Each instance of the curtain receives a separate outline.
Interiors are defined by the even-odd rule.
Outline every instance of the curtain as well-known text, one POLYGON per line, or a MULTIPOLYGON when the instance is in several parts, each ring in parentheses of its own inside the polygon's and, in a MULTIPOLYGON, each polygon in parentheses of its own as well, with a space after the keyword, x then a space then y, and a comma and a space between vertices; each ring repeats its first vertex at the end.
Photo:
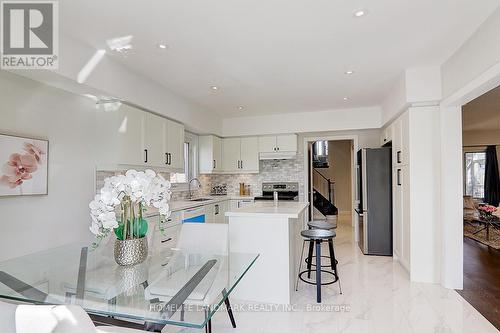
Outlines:
POLYGON ((496 150, 496 146, 488 146, 486 150, 485 181, 484 187, 485 191, 485 202, 491 205, 498 207, 500 200, 500 180, 498 163, 496 150))

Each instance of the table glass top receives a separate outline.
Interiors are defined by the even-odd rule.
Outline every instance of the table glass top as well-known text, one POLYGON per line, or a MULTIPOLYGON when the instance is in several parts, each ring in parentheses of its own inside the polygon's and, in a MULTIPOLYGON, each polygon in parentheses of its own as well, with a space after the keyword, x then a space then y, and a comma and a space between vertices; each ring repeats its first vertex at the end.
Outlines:
POLYGON ((258 257, 258 254, 235 253, 224 255, 208 253, 191 253, 187 251, 169 248, 152 250, 146 261, 141 264, 130 267, 122 267, 115 263, 112 249, 105 247, 94 250, 87 249, 85 244, 73 244, 5 261, 0 263, 0 298, 22 301, 39 304, 80 304, 88 313, 106 316, 113 316, 120 319, 130 319, 160 324, 169 324, 202 328, 236 286, 258 257))

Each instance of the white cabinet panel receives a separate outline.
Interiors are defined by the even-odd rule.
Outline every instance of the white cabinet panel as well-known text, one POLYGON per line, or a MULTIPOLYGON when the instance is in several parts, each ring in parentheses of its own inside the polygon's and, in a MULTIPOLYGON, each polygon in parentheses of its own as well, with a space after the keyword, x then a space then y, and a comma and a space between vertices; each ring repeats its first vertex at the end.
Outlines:
POLYGON ((124 105, 114 113, 108 112, 98 114, 98 121, 104 134, 109 131, 110 140, 104 143, 103 148, 104 148, 102 161, 109 163, 137 165, 144 165, 145 157, 143 149, 143 142, 144 112, 124 105), (108 157, 107 154, 113 154, 113 157, 108 157))
POLYGON ((277 150, 280 151, 293 152, 297 151, 297 135, 293 134, 291 135, 280 135, 276 137, 277 146, 277 150))
POLYGON ((215 223, 216 205, 217 204, 210 204, 205 206, 205 223, 215 223))
POLYGON ((276 136, 262 136, 258 138, 259 152, 274 152, 276 149, 277 145, 276 136))
POLYGON ((167 167, 174 169, 182 169, 184 166, 184 143, 185 139, 184 135, 184 126, 181 124, 172 121, 166 120, 166 136, 166 148, 165 150, 167 167))
POLYGON ((222 141, 222 145, 223 151, 222 158, 223 162, 222 165, 224 171, 240 171, 240 150, 241 138, 223 138, 222 141))
POLYGON ((257 137, 245 137, 241 138, 240 151, 240 169, 244 171, 259 171, 259 143, 257 137))
POLYGON ((144 140, 144 146, 145 162, 144 164, 148 166, 165 167, 164 138, 164 134, 166 123, 166 119, 155 115, 150 113, 145 113, 144 140))
POLYGON ((221 171, 223 168, 222 158, 223 154, 222 149, 222 139, 218 137, 214 136, 213 137, 213 162, 214 170, 217 171, 221 171))
POLYGON ((211 135, 206 136, 199 136, 199 172, 203 174, 216 172, 222 170, 222 142, 221 138, 211 135))

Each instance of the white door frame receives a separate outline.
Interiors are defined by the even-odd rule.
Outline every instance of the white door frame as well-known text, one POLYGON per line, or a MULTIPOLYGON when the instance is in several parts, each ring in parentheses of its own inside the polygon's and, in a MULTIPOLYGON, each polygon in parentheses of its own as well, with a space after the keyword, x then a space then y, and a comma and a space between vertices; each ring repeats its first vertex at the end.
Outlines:
POLYGON ((467 103, 500 85, 500 62, 487 70, 478 77, 441 102, 440 106, 441 120, 441 215, 442 254, 441 284, 447 288, 458 289, 463 289, 463 224, 463 185, 462 124, 462 106, 467 103))
POLYGON ((358 226, 356 222, 356 215, 353 208, 357 208, 356 193, 357 189, 356 184, 356 170, 355 170, 357 163, 358 139, 358 135, 332 135, 330 136, 323 136, 305 137, 303 141, 304 163, 304 196, 303 200, 309 202, 312 206, 312 202, 311 198, 307 198, 307 194, 309 186, 309 181, 310 173, 308 159, 308 144, 312 142, 321 141, 340 141, 349 140, 353 142, 353 149, 351 152, 351 183, 352 205, 352 210, 351 215, 352 225, 355 229, 355 241, 358 242, 358 226))

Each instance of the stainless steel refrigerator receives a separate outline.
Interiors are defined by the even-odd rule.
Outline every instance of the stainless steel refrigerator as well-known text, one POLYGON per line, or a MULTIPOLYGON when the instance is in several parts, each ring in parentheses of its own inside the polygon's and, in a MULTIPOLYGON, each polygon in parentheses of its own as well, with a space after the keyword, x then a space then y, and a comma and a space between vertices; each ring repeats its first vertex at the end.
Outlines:
POLYGON ((392 216, 392 168, 391 147, 385 147, 383 148, 370 149, 368 148, 359 150, 357 154, 357 198, 359 205, 356 211, 358 218, 359 239, 358 244, 364 254, 373 255, 377 255, 392 256, 393 250, 393 246, 392 233, 393 229, 392 216))

